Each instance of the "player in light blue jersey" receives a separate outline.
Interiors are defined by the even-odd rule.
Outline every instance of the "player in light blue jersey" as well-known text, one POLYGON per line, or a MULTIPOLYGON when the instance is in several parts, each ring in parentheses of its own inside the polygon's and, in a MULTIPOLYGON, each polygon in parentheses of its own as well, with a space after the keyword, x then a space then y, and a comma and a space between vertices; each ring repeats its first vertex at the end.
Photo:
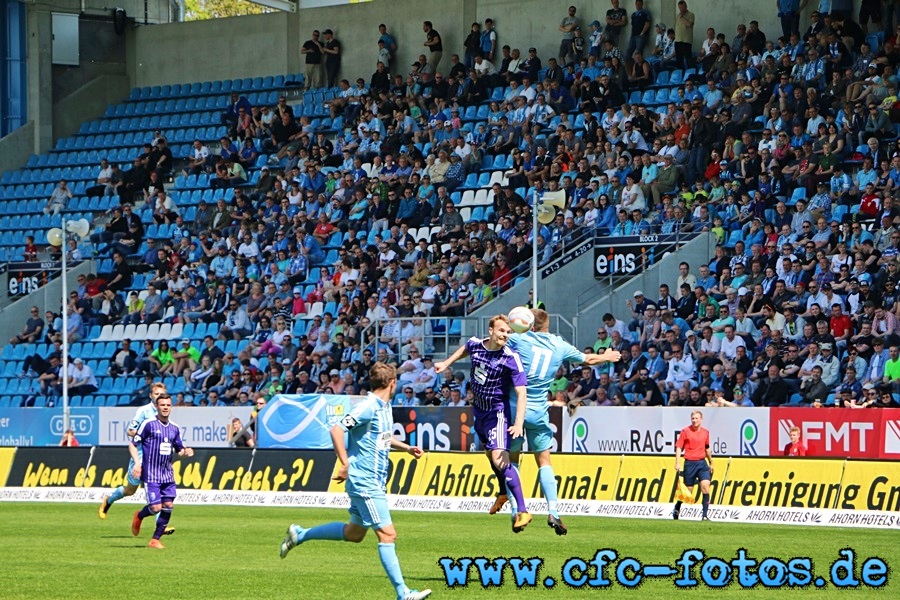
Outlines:
MULTIPOLYGON (((617 362, 621 357, 619 351, 607 350, 602 354, 585 354, 557 335, 549 333, 549 314, 541 309, 531 309, 535 317, 532 331, 512 335, 507 344, 520 355, 527 378, 527 404, 525 420, 525 435, 529 451, 534 453, 538 468, 539 479, 543 494, 548 503, 548 525, 559 535, 566 535, 568 529, 563 525, 557 510, 557 484, 550 460, 550 450, 553 440, 548 411, 549 407, 548 397, 550 388, 558 369, 564 362, 581 363, 591 366, 607 362, 617 362)), ((511 463, 517 465, 523 442, 523 438, 517 438, 512 441, 511 463)), ((503 493, 497 498, 490 514, 498 512, 509 498, 503 493)), ((512 393, 509 400, 515 406, 517 399, 512 393)), ((514 515, 517 508, 511 505, 514 515)))
POLYGON ((383 566, 399 600, 420 600, 430 596, 431 590, 413 591, 405 584, 395 549, 396 532, 392 522, 386 499, 386 486, 390 462, 389 455, 391 448, 402 449, 418 459, 423 453, 422 448, 410 446, 393 438, 393 424, 391 404, 397 385, 395 367, 377 362, 370 370, 370 385, 374 391, 369 393, 366 400, 358 404, 330 431, 336 453, 342 466, 334 480, 347 481, 346 489, 351 501, 349 523, 335 522, 306 529, 295 524, 290 525, 280 548, 280 555, 282 559, 297 545, 314 540, 361 542, 370 528, 374 530, 378 539, 378 552, 383 566), (345 444, 345 433, 350 441, 345 444))
MULTIPOLYGON (((142 406, 137 410, 133 418, 127 425, 127 436, 130 441, 144 422, 157 417, 157 401, 159 397, 167 394, 166 386, 161 381, 151 384, 150 393, 150 403, 142 406)), ((133 495, 141 484, 140 478, 133 475, 135 464, 134 460, 130 459, 126 473, 126 484, 116 487, 109 494, 105 494, 98 510, 99 519, 105 519, 110 508, 115 502, 129 496, 133 495)), ((175 531, 174 527, 167 526, 164 535, 171 535, 175 531)))

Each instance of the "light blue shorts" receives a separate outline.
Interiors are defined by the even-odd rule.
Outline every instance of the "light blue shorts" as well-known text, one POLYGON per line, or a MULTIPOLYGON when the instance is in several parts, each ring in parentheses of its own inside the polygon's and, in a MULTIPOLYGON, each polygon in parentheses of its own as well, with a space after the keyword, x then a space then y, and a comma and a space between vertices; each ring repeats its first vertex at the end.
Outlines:
MULTIPOLYGON (((553 432, 550 425, 549 414, 547 410, 537 410, 527 409, 524 423, 525 427, 525 439, 527 439, 529 452, 540 452, 548 450, 552 447, 553 439, 553 432)), ((522 450, 523 444, 523 438, 513 438, 511 446, 511 451, 518 452, 522 450)))
POLYGON ((392 524, 392 521, 385 496, 373 497, 368 497, 351 494, 349 496, 351 503, 349 510, 351 523, 378 530, 392 524))
POLYGON ((135 478, 133 474, 133 470, 135 466, 134 460, 130 459, 127 469, 126 478, 128 486, 137 487, 141 487, 141 481, 139 478, 135 478))

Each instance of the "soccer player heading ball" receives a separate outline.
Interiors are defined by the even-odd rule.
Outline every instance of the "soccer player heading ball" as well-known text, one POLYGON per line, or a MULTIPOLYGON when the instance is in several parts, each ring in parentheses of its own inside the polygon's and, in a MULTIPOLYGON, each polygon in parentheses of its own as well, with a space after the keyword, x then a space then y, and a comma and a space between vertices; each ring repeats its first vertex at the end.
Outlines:
MULTIPOLYGON (((550 458, 550 451, 553 441, 553 433, 550 425, 548 399, 550 386, 560 365, 565 361, 581 363, 591 366, 607 362, 616 362, 622 357, 618 351, 608 350, 601 354, 584 354, 560 337, 549 332, 550 317, 544 310, 519 307, 510 312, 510 319, 520 319, 530 325, 517 335, 509 336, 507 347, 518 354, 527 378, 526 396, 527 400, 524 424, 524 433, 538 466, 539 481, 544 495, 548 502, 548 525, 558 535, 567 535, 567 529, 563 523, 557 510, 558 496, 557 484, 550 458), (531 317, 513 314, 521 309, 529 311, 531 317)), ((489 514, 497 514, 509 499, 504 480, 500 479, 499 494, 489 514)), ((523 436, 511 440, 510 462, 515 467, 518 463, 518 453, 522 450, 523 436)), ((514 387, 509 393, 510 411, 518 412, 519 405, 517 391, 514 387)), ((509 503, 514 519, 518 505, 515 499, 509 503)))
POLYGON ((506 345, 512 330, 506 315, 496 315, 489 322, 489 337, 485 339, 471 338, 447 359, 434 365, 437 373, 444 371, 454 362, 466 356, 471 356, 470 384, 475 396, 473 403, 474 426, 500 484, 499 489, 508 488, 516 503, 517 511, 513 520, 513 531, 517 533, 523 530, 533 519, 527 511, 518 472, 511 462, 509 454, 512 440, 523 436, 526 405, 526 390, 527 378, 519 355, 506 345), (517 411, 512 426, 510 395, 513 391, 517 399, 517 411))

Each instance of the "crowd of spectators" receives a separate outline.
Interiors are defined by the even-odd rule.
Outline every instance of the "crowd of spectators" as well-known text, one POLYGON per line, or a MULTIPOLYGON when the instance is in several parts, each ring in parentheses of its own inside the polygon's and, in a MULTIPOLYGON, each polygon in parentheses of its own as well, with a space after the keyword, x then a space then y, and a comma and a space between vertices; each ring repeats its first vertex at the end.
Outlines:
MULTIPOLYGON (((658 302, 642 296, 607 316, 595 349, 612 344, 630 357, 617 365, 562 374, 555 392, 565 404, 777 404, 797 393, 809 404, 850 387, 849 406, 867 405, 869 395, 896 381, 896 298, 900 168, 896 145, 898 29, 873 39, 843 10, 815 11, 809 23, 800 24, 796 6, 782 1, 782 36, 764 34, 754 20, 727 43, 726 34, 709 29, 697 55, 693 53, 695 15, 679 1, 673 29, 654 19, 638 0, 631 15, 614 0, 603 18, 586 25, 572 6, 560 23, 560 52, 543 64, 534 47, 525 52, 506 43, 492 21, 473 24, 463 55, 453 54, 442 68, 443 40, 430 21, 423 24, 425 52, 407 73, 392 61, 399 42, 380 25, 376 68, 370 79, 339 79, 342 47, 330 29, 303 44, 309 87, 339 86, 326 106, 337 126, 323 131, 281 96, 275 106, 254 106, 236 92, 222 120, 227 130, 216 151, 198 139, 182 161, 185 175, 209 173, 218 192, 215 203, 201 202, 190 221, 169 194, 167 178, 178 171, 160 131, 128 171, 101 172, 97 185, 123 199, 94 241, 114 257, 114 272, 85 277, 68 305, 73 340, 95 324, 172 322, 217 324, 202 349, 146 341, 139 350, 121 349, 111 360, 120 374, 180 377, 191 390, 222 403, 241 403, 280 391, 364 391, 368 364, 379 359, 398 363, 405 403, 465 404, 466 382, 429 376, 432 317, 461 316, 486 304, 524 271, 534 251, 544 265, 580 232, 617 236, 651 232, 707 232, 720 242, 713 262, 682 273, 674 290, 661 289, 658 302), (496 156, 510 157, 503 182, 492 185, 486 219, 465 222, 454 199, 471 173, 496 156), (530 191, 565 190, 568 203, 552 223, 531 231, 530 191), (673 68, 686 77, 664 104, 642 102, 650 88, 673 68), (294 337, 292 323, 318 302, 334 302, 335 310, 313 318, 304 335, 294 337), (151 239, 145 233, 150 221, 172 227, 170 239, 151 239), (468 107, 489 105, 483 120, 462 120, 468 107), (225 354, 215 341, 240 340, 241 351, 225 354), (146 275, 146 296, 133 288, 135 272, 146 275), (338 262, 325 265, 326 247, 337 248, 338 262), (145 201, 149 210, 144 224, 133 205, 145 201)), ((54 212, 67 201, 63 185, 46 207, 54 212)))

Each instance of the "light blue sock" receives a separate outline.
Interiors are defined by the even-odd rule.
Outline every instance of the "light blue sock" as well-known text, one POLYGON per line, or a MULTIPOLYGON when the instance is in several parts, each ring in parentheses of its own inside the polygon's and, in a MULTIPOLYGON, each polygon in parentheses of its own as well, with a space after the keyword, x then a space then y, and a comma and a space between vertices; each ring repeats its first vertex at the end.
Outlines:
POLYGON ((396 554, 394 543, 378 543, 378 552, 384 569, 391 583, 395 588, 398 598, 402 598, 409 590, 405 583, 402 575, 398 558, 396 554))
POLYGON ((115 488, 108 498, 107 502, 110 506, 117 501, 122 499, 124 496, 124 486, 120 486, 115 488))
MULTIPOLYGON (((508 483, 507 485, 506 492, 508 497, 508 501, 512 517, 514 518, 518 511, 517 502, 515 496, 509 488, 508 483)), ((512 464, 513 468, 518 472, 518 464, 512 464)))
POLYGON ((540 468, 538 472, 540 484, 542 491, 548 504, 548 511, 550 515, 559 518, 557 510, 558 500, 558 486, 552 466, 548 465, 540 468))
POLYGON ((317 526, 307 530, 304 535, 301 541, 318 540, 345 541, 344 530, 345 524, 342 522, 334 522, 317 526))

